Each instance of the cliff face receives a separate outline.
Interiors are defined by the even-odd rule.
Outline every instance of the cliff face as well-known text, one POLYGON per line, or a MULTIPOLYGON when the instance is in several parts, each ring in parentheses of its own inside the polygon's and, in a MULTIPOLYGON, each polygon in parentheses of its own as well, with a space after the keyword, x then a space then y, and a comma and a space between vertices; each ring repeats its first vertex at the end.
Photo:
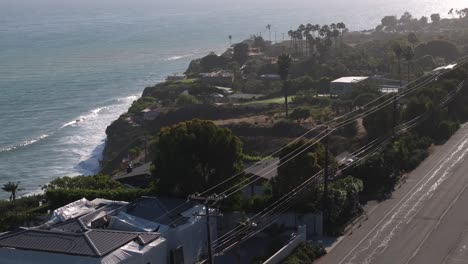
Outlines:
MULTIPOLYGON (((185 121, 195 119, 200 119, 218 121, 219 125, 230 126, 220 120, 227 120, 244 116, 252 116, 258 114, 258 112, 268 110, 270 106, 265 105, 260 107, 246 106, 219 106, 208 104, 198 104, 181 107, 176 107, 170 108, 164 107, 156 108, 161 110, 160 114, 153 120, 146 119, 139 113, 127 113, 123 115, 106 129, 107 139, 105 148, 103 152, 103 158, 101 162, 101 172, 107 174, 112 174, 124 169, 121 161, 129 156, 129 151, 133 148, 144 150, 145 146, 156 136, 162 127, 169 126, 185 121)), ((251 135, 256 136, 260 133, 264 133, 269 136, 270 132, 265 131, 265 128, 259 129, 252 128, 247 125, 246 129, 241 127, 233 130, 240 135, 251 135)), ((147 98, 157 93, 157 88, 151 87, 145 89, 143 98, 147 98)), ((164 87, 161 84, 159 88, 164 87)), ((137 101, 134 105, 139 104, 137 101)), ((147 160, 151 160, 150 156, 147 160)))
POLYGON ((142 130, 140 126, 137 126, 124 116, 122 116, 106 128, 107 139, 105 147, 103 151, 103 157, 101 161, 101 172, 105 174, 113 174, 121 169, 121 160, 127 157, 129 149, 134 146, 139 146, 144 144, 144 130, 142 130))

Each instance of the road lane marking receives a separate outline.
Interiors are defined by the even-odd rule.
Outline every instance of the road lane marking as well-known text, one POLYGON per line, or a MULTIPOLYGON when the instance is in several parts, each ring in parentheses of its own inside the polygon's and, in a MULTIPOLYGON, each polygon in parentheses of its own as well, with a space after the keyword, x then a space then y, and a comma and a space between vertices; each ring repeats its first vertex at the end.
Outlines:
MULTIPOLYGON (((387 214, 369 231, 363 239, 361 239, 357 245, 353 247, 351 251, 344 257, 342 259, 338 264, 342 264, 368 237, 376 230, 397 207, 401 206, 401 204, 406 202, 407 197, 414 194, 413 191, 417 188, 418 188, 421 183, 427 178, 429 174, 427 174, 421 178, 401 199, 401 200, 397 202, 387 214)), ((453 150, 457 148, 459 144, 465 140, 468 136, 468 132, 457 142, 455 143, 453 147, 448 146, 450 147, 449 148, 442 157, 429 171, 429 172, 433 171, 436 167, 446 159, 446 157, 453 153, 453 150)))
POLYGON ((425 196, 429 193, 435 191, 440 184, 441 177, 433 184, 429 186, 430 188, 426 193, 422 193, 420 198, 412 204, 410 204, 413 197, 423 191, 430 181, 434 179, 439 172, 443 168, 452 161, 453 157, 459 152, 463 150, 463 154, 459 156, 457 160, 444 170, 444 175, 464 157, 468 149, 463 149, 468 139, 465 139, 462 144, 457 144, 457 150, 451 154, 448 158, 442 159, 441 163, 437 169, 431 173, 429 173, 430 177, 418 188, 392 216, 390 220, 385 223, 378 231, 374 237, 369 240, 368 246, 356 252, 348 263, 352 263, 355 258, 360 254, 371 248, 371 247, 374 242, 377 244, 373 251, 364 259, 363 263, 370 263, 378 250, 380 250, 380 254, 384 252, 388 246, 396 231, 403 222, 420 203, 425 196), (385 235, 380 241, 376 239, 381 234, 385 235), (387 227, 391 228, 388 234, 384 232, 387 227), (406 211, 401 209, 406 207, 411 207, 406 211), (403 213, 402 218, 397 218, 398 215, 403 213), (396 224, 393 228, 390 226, 396 224))
MULTIPOLYGON (((448 212, 458 200, 463 193, 464 193, 468 186, 468 182, 467 184, 465 184, 463 189, 459 192, 455 198, 450 204, 449 206, 439 218, 437 224, 433 228, 425 237, 423 240, 418 246, 406 263, 407 264, 415 257, 420 250, 422 246, 433 232, 437 229, 441 222, 448 212)), ((442 263, 445 263, 445 259, 444 262, 442 263)))

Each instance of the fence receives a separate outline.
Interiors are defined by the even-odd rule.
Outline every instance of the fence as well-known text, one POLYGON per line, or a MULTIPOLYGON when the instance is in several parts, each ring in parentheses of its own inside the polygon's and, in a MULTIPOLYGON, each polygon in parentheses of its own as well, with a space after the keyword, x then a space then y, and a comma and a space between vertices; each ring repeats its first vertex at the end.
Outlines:
POLYGON ((306 226, 299 226, 297 230, 297 233, 293 235, 293 236, 285 246, 283 247, 267 260, 262 264, 277 264, 284 260, 285 259, 302 243, 306 242, 307 230, 306 226))

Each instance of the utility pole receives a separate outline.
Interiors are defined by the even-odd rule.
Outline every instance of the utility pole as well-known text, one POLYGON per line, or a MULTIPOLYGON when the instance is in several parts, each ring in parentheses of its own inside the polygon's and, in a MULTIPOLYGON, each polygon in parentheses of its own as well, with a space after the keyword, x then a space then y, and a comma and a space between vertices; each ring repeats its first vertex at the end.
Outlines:
MULTIPOLYGON (((207 263, 212 264, 214 264, 214 259, 211 230, 210 223, 210 218, 211 216, 209 210, 210 205, 212 206, 216 203, 223 199, 222 197, 218 196, 216 194, 208 197, 203 197, 195 195, 193 195, 189 196, 189 200, 199 202, 199 203, 204 205, 205 207, 206 226, 207 232, 207 241, 208 255, 208 259, 207 263)), ((218 215, 213 215, 216 216, 218 215)))
POLYGON ((329 181, 328 177, 329 157, 328 152, 329 154, 329 135, 328 135, 330 131, 329 126, 327 126, 326 131, 326 136, 324 140, 325 146, 325 151, 324 172, 324 185, 323 206, 323 231, 326 232, 326 227, 328 220, 328 194, 329 196, 328 189, 328 181, 329 181))
MULTIPOLYGON (((397 108, 398 99, 397 94, 396 92, 394 96, 393 107, 393 119, 392 132, 392 136, 394 140, 396 136, 395 133, 397 131, 395 131, 397 120, 397 108)), ((401 87, 400 88, 401 90, 401 87)))
POLYGON ((147 134, 144 135, 145 141, 145 154, 144 161, 145 163, 148 162, 147 159, 148 154, 147 139, 147 134))

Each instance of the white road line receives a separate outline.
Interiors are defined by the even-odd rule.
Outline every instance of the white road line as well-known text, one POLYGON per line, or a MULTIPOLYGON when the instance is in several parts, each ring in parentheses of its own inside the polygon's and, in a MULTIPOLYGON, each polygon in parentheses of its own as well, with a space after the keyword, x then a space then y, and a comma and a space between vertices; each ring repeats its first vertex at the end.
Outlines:
POLYGON ((467 189, 468 185, 468 183, 467 183, 462 190, 458 193, 456 197, 451 203, 449 206, 439 218, 437 224, 433 228, 425 237, 422 242, 418 245, 417 249, 415 250, 410 258, 406 263, 406 264, 410 263, 410 261, 414 259, 414 258, 420 250, 422 246, 433 232, 437 229, 441 222, 448 212, 458 200, 463 193, 467 189))
MULTIPOLYGON (((342 258, 342 260, 337 264, 342 264, 363 242, 375 231, 398 206, 402 206, 400 205, 405 202, 408 196, 412 196, 414 194, 414 190, 418 188, 419 186, 430 174, 427 174, 418 181, 401 199, 396 205, 394 205, 390 211, 368 232, 364 238, 360 240, 358 244, 354 247, 352 249, 346 256, 342 258)), ((468 136, 468 134, 465 134, 458 142, 443 155, 442 159, 441 159, 428 171, 430 172, 434 170, 439 164, 440 163, 444 161, 446 157, 453 153, 453 150, 457 148, 459 144, 465 140, 468 136)))
MULTIPOLYGON (((364 263, 371 263, 372 258, 379 248, 383 248, 383 250, 379 253, 383 253, 388 246, 388 244, 392 238, 395 234, 395 232, 403 222, 403 219, 406 219, 410 214, 422 201, 424 197, 429 196, 439 187, 442 182, 444 182, 451 169, 456 165, 464 158, 468 151, 468 149, 464 149, 465 144, 466 144, 468 139, 464 140, 462 144, 458 146, 456 151, 440 165, 438 169, 432 173, 432 175, 416 192, 423 190, 423 189, 430 180, 432 180, 445 164, 448 164, 459 151, 463 150, 462 154, 451 164, 445 169, 443 173, 435 183, 431 185, 429 190, 428 190, 414 203, 409 211, 404 215, 400 221, 395 221, 397 222, 390 232, 385 238, 372 252, 365 260, 364 263)), ((410 202, 409 198, 405 203, 410 202)), ((398 214, 399 209, 394 215, 398 214)), ((356 252, 355 256, 358 254, 356 252)))

